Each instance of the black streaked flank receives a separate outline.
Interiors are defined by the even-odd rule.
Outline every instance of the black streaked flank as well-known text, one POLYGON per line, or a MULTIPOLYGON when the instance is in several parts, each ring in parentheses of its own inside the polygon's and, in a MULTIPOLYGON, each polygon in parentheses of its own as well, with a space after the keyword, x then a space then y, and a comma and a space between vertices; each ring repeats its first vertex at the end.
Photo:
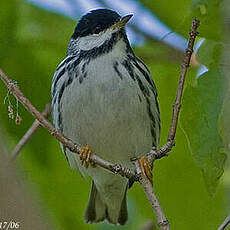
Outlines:
MULTIPOLYGON (((151 105, 149 97, 150 97, 150 93, 149 88, 154 94, 155 95, 154 91, 156 91, 154 88, 155 86, 151 81, 148 74, 144 71, 145 70, 140 71, 142 70, 138 70, 143 74, 146 80, 146 83, 148 83, 149 87, 144 86, 143 82, 142 81, 136 73, 135 75, 134 66, 139 65, 137 64, 135 65, 136 61, 131 62, 127 60, 126 60, 122 63, 128 72, 130 76, 134 81, 137 80, 139 88, 140 88, 141 92, 142 92, 147 104, 147 110, 150 120, 150 130, 152 137, 152 145, 155 146, 156 146, 156 131, 155 133, 156 126, 156 122, 153 113, 151 109, 151 105), (144 75, 143 72, 145 72, 146 74, 144 75), (148 75, 148 78, 147 76, 148 75)), ((131 57, 135 59, 133 56, 129 55, 131 57)), ((139 96, 139 100, 141 100, 140 96, 138 95, 139 96)), ((140 69, 142 68, 140 67, 139 67, 140 69)))
POLYGON ((147 107, 148 112, 151 122, 151 127, 150 129, 152 137, 152 146, 156 146, 156 122, 153 114, 151 110, 151 105, 150 101, 148 97, 146 97, 147 107))
POLYGON ((65 72, 65 68, 63 68, 54 79, 53 84, 52 82, 53 88, 52 96, 54 96, 56 91, 56 87, 57 83, 61 77, 62 77, 65 72))
MULTIPOLYGON (((142 60, 135 56, 136 55, 132 52, 128 52, 130 53, 127 55, 132 64, 135 65, 135 66, 145 78, 147 82, 149 85, 150 90, 151 90, 155 97, 155 100, 156 110, 158 114, 158 116, 154 119, 154 117, 152 113, 149 98, 146 99, 146 101, 148 105, 148 112, 149 114, 153 119, 151 119, 153 124, 151 126, 151 130, 152 136, 156 135, 155 130, 154 132, 155 127, 156 119, 158 119, 159 125, 159 130, 160 128, 160 118, 159 114, 160 114, 159 106, 157 98, 157 92, 156 87, 153 80, 152 80, 150 72, 148 68, 142 61, 142 60), (144 66, 145 70, 138 64, 140 63, 144 66)), ((145 88, 137 75, 136 79, 137 78, 139 86, 145 97, 146 93, 150 94, 149 93, 147 90, 146 92, 146 86, 145 88)), ((127 43, 127 52, 129 51, 130 47, 129 43, 127 43)), ((139 98, 140 100, 140 97, 139 98)), ((156 139, 156 136, 155 137, 156 139)))
POLYGON ((58 126, 61 132, 62 131, 63 131, 62 119, 61 108, 61 102, 60 104, 62 96, 65 89, 66 87, 64 82, 60 88, 58 96, 57 105, 58 103, 58 126))
POLYGON ((134 69, 130 62, 126 60, 125 59, 122 63, 123 66, 125 67, 129 74, 131 78, 135 81, 136 80, 135 77, 134 73, 134 69))
POLYGON ((53 106, 56 102, 57 98, 57 94, 56 93, 52 99, 52 104, 53 106))
POLYGON ((67 80, 65 84, 66 87, 70 85, 72 82, 74 78, 72 74, 71 74, 67 80))
POLYGON ((87 73, 86 71, 83 75, 83 78, 86 78, 87 77, 87 73))
MULTIPOLYGON (((143 75, 148 83, 149 83, 149 87, 152 92, 153 93, 155 97, 155 101, 156 109, 157 113, 160 114, 159 104, 158 103, 157 96, 158 96, 156 87, 154 82, 152 78, 151 77, 150 72, 146 65, 141 61, 142 60, 136 57, 135 64, 135 65, 143 75), (141 67, 138 63, 139 62, 145 67, 146 71, 142 68, 141 67)), ((160 115, 159 117, 158 115, 155 119, 160 119, 160 115)), ((160 124, 160 120, 159 121, 159 126, 160 124)))
MULTIPOLYGON (((67 71, 68 75, 68 78, 66 82, 66 86, 70 85, 72 83, 73 79, 72 73, 71 75, 70 72, 72 72, 73 68, 72 70, 73 64, 72 59, 76 58, 76 56, 70 56, 70 57, 65 59, 65 63, 64 61, 60 66, 59 65, 56 71, 57 73, 59 69, 60 71, 53 79, 53 84, 52 82, 53 88, 52 96, 53 98, 56 92, 57 84, 58 82, 67 71), (60 67, 62 67, 61 71, 60 68, 60 67)), ((78 71, 79 72, 77 68, 75 68, 75 72, 74 70, 75 75, 78 75, 78 71)), ((78 76, 74 76, 76 77, 78 76)))
POLYGON ((136 78, 138 82, 139 87, 145 97, 147 96, 148 98, 150 95, 150 93, 148 88, 144 86, 142 81, 140 79, 138 75, 136 75, 136 78))
POLYGON ((83 81, 83 76, 80 76, 79 79, 79 80, 80 85, 83 81))
POLYGON ((131 61, 140 63, 144 66, 146 73, 147 71, 150 75, 150 72, 148 68, 143 61, 139 58, 132 52, 133 53, 129 52, 128 56, 127 54, 128 57, 131 61))
POLYGON ((141 67, 135 60, 134 64, 137 68, 143 75, 148 83, 153 87, 154 85, 152 80, 147 72, 141 68, 141 67))
POLYGON ((142 99, 140 95, 138 94, 139 101, 142 102, 142 99))
POLYGON ((146 65, 140 58, 136 57, 135 57, 137 62, 139 62, 144 66, 146 71, 150 74, 150 72, 147 66, 146 65))
POLYGON ((118 65, 119 65, 117 61, 113 64, 113 67, 115 71, 120 78, 121 79, 123 79, 123 77, 121 73, 118 69, 118 65))
MULTIPOLYGON (((58 117, 58 128, 62 133, 63 129, 62 116, 61 112, 59 110, 58 117)), ((57 109, 60 110, 60 108, 57 109)))
POLYGON ((127 55, 129 59, 141 73, 142 73, 146 80, 151 86, 150 88, 152 92, 153 92, 156 97, 157 95, 157 91, 154 83, 151 77, 151 75, 149 70, 145 64, 141 61, 142 60, 138 58, 133 54, 130 53, 127 55), (145 70, 138 64, 140 63, 144 66, 145 70))
POLYGON ((69 56, 57 67, 56 71, 57 71, 67 63, 68 63, 76 56, 72 55, 74 56, 69 56))
MULTIPOLYGON (((159 103, 158 102, 157 97, 156 100, 156 106, 158 114, 160 115, 159 103)), ((160 126, 160 116, 158 116, 159 124, 160 126)))
POLYGON ((73 62, 72 65, 70 65, 68 66, 69 70, 74 69, 72 68, 78 67, 81 61, 85 59, 81 56, 83 55, 78 54, 76 58, 73 62))
POLYGON ((150 97, 150 93, 148 88, 144 86, 138 75, 136 75, 136 78, 140 89, 144 96, 146 100, 147 106, 147 110, 150 120, 150 130, 152 137, 152 146, 156 146, 156 123, 153 113, 151 109, 151 105, 149 97, 150 97))
POLYGON ((86 69, 86 67, 89 63, 89 59, 88 61, 84 62, 83 66, 82 64, 81 72, 84 73, 86 69))

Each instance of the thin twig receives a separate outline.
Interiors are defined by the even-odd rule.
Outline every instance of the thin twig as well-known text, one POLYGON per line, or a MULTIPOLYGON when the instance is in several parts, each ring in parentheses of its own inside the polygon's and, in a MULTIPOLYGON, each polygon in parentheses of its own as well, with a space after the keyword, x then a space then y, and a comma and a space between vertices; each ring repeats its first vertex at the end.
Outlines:
MULTIPOLYGON (((14 160, 16 158, 23 147, 30 139, 32 136, 37 130, 40 126, 40 122, 36 119, 33 123, 32 125, 21 139, 18 143, 14 149, 11 154, 11 159, 14 160)), ((42 115, 46 118, 50 115, 51 111, 51 107, 50 103, 46 105, 45 109, 42 113, 42 115)))
POLYGON ((224 230, 228 225, 229 223, 230 225, 230 216, 228 216, 219 227, 217 230, 224 230))
POLYGON ((196 36, 198 35, 197 29, 198 29, 200 23, 199 20, 195 19, 192 22, 192 27, 189 33, 189 40, 187 48, 185 52, 181 67, 180 79, 178 84, 177 93, 173 107, 173 111, 171 123, 167 141, 159 150, 153 149, 149 152, 151 153, 147 155, 150 162, 152 162, 156 159, 159 159, 165 156, 167 156, 167 153, 171 151, 171 150, 175 144, 175 138, 179 116, 179 114, 181 106, 181 102, 183 91, 184 86, 185 78, 189 65, 193 51, 193 48, 196 36))
POLYGON ((155 213, 158 223, 159 228, 162 230, 170 230, 170 226, 168 221, 162 209, 159 201, 154 191, 154 189, 151 182, 150 181, 142 172, 138 160, 135 160, 134 163, 136 167, 137 174, 139 177, 139 182, 143 189, 148 199, 148 200, 152 207, 155 213))
MULTIPOLYGON (((155 160, 163 157, 167 155, 167 154, 172 148, 175 144, 175 138, 180 109, 181 105, 181 101, 183 90, 185 78, 190 61, 196 36, 198 35, 197 29, 199 25, 199 20, 193 20, 191 30, 189 34, 189 40, 188 47, 186 50, 183 61, 181 67, 181 72, 177 92, 176 98, 173 107, 173 112, 171 124, 168 136, 168 139, 166 143, 161 149, 157 150, 154 147, 148 155, 148 159, 152 166, 154 161, 155 160)), ((158 224, 161 230, 170 230, 170 226, 168 221, 162 209, 158 199, 155 193, 152 185, 148 179, 142 174, 139 178, 139 182, 144 190, 147 197, 155 212, 157 218, 158 224)), ((139 166, 138 161, 135 162, 137 172, 138 172, 139 166)))
POLYGON ((192 22, 192 26, 191 30, 189 34, 189 41, 188 46, 185 53, 183 61, 181 67, 181 72, 178 86, 177 93, 174 105, 173 106, 173 113, 172 118, 169 135, 168 136, 168 141, 170 141, 174 140, 176 132, 179 115, 179 113, 181 106, 181 101, 183 90, 185 78, 190 61, 193 52, 193 48, 196 36, 198 35, 197 29, 199 25, 199 20, 194 19, 192 22))

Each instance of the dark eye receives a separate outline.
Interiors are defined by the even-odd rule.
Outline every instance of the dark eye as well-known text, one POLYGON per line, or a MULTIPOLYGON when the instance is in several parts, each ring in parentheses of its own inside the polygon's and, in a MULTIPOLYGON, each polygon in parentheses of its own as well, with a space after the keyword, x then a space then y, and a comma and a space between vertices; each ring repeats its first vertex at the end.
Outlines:
POLYGON ((99 34, 101 32, 101 28, 98 26, 96 27, 95 28, 93 32, 95 34, 99 34))

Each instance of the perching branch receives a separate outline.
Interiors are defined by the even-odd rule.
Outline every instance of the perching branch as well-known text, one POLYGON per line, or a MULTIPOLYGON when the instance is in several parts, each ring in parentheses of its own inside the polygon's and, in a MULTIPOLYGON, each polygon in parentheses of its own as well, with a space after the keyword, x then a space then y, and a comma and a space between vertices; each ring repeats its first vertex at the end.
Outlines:
POLYGON ((159 226, 161 230, 170 230, 169 222, 168 221, 162 209, 159 201, 154 191, 153 186, 150 181, 141 171, 140 165, 138 160, 135 160, 134 163, 136 167, 136 171, 139 176, 139 181, 138 181, 142 187, 148 199, 148 200, 152 207, 156 215, 157 220, 158 222, 158 226, 159 226))
POLYGON ((156 159, 159 159, 165 156, 167 156, 167 153, 171 151, 171 150, 175 144, 175 138, 179 116, 179 114, 181 106, 181 102, 184 85, 186 75, 189 65, 193 51, 193 47, 194 45, 195 39, 198 34, 197 30, 199 26, 199 20, 195 19, 192 22, 192 27, 189 33, 189 40, 187 48, 185 52, 181 67, 180 79, 179 80, 176 97, 175 100, 173 107, 173 111, 171 123, 167 141, 159 150, 153 149, 150 151, 149 156, 149 161, 152 162, 156 159))
POLYGON ((230 216, 228 216, 219 227, 217 230, 224 230, 230 223, 230 216))
MULTIPOLYGON (((63 135, 62 133, 55 129, 55 128, 33 105, 24 95, 15 82, 9 79, 5 73, 0 69, 0 75, 2 80, 8 88, 9 92, 13 94, 24 106, 39 122, 41 126, 48 130, 49 133, 60 142, 67 148, 72 152, 79 154, 80 154, 81 150, 81 146, 80 145, 75 143, 71 140, 63 135)), ((106 161, 94 154, 91 157, 91 161, 97 165, 98 165, 104 168, 113 172, 119 174, 128 178, 131 179, 135 178, 136 174, 133 170, 124 167, 119 164, 114 164, 106 161)))
MULTIPOLYGON (((197 29, 199 25, 199 20, 193 20, 191 30, 189 34, 189 41, 181 68, 180 80, 179 81, 176 98, 173 108, 172 120, 168 137, 166 144, 162 146, 159 150, 153 149, 147 155, 149 160, 152 165, 155 160, 164 157, 172 148, 175 144, 175 137, 180 109, 184 83, 185 78, 190 61, 193 50, 194 41, 197 35, 197 29)), ((119 164, 114 164, 104 160, 96 155, 94 153, 91 157, 91 161, 95 164, 100 166, 112 172, 128 178, 139 182, 143 188, 146 195, 156 214, 159 226, 161 230, 170 230, 169 223, 165 216, 158 200, 155 194, 151 183, 141 172, 137 161, 135 161, 136 171, 126 168, 119 164)), ((0 68, 0 75, 2 80, 8 88, 9 92, 13 94, 24 106, 37 120, 43 127, 47 129, 50 134, 60 142, 67 148, 72 152, 79 154, 81 151, 81 146, 64 136, 61 132, 57 131, 54 127, 32 104, 24 95, 16 84, 6 76, 6 75, 0 68)))

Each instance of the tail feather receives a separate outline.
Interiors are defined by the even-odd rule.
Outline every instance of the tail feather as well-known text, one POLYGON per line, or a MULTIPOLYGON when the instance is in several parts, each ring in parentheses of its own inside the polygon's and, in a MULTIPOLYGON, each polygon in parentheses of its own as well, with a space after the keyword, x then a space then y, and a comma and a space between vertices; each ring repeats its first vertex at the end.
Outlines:
POLYGON ((96 223, 102 221, 106 218, 106 207, 104 203, 102 201, 100 195, 97 190, 95 185, 93 181, 92 182, 91 190, 90 195, 90 197, 87 208, 85 214, 85 219, 86 223, 96 223))
POLYGON ((102 200, 100 194, 97 189, 93 181, 92 180, 92 184, 90 196, 87 208, 85 214, 85 221, 88 223, 96 223, 105 220, 113 224, 117 224, 124 225, 126 222, 128 218, 127 206, 126 197, 127 189, 126 189, 123 200, 122 201, 120 209, 118 215, 119 213, 117 220, 114 220, 113 213, 108 211, 108 207, 106 205, 102 200))
POLYGON ((126 189, 124 197, 122 202, 120 211, 119 216, 118 222, 120 225, 124 225, 128 219, 128 215, 127 206, 126 197, 127 189, 126 189))

